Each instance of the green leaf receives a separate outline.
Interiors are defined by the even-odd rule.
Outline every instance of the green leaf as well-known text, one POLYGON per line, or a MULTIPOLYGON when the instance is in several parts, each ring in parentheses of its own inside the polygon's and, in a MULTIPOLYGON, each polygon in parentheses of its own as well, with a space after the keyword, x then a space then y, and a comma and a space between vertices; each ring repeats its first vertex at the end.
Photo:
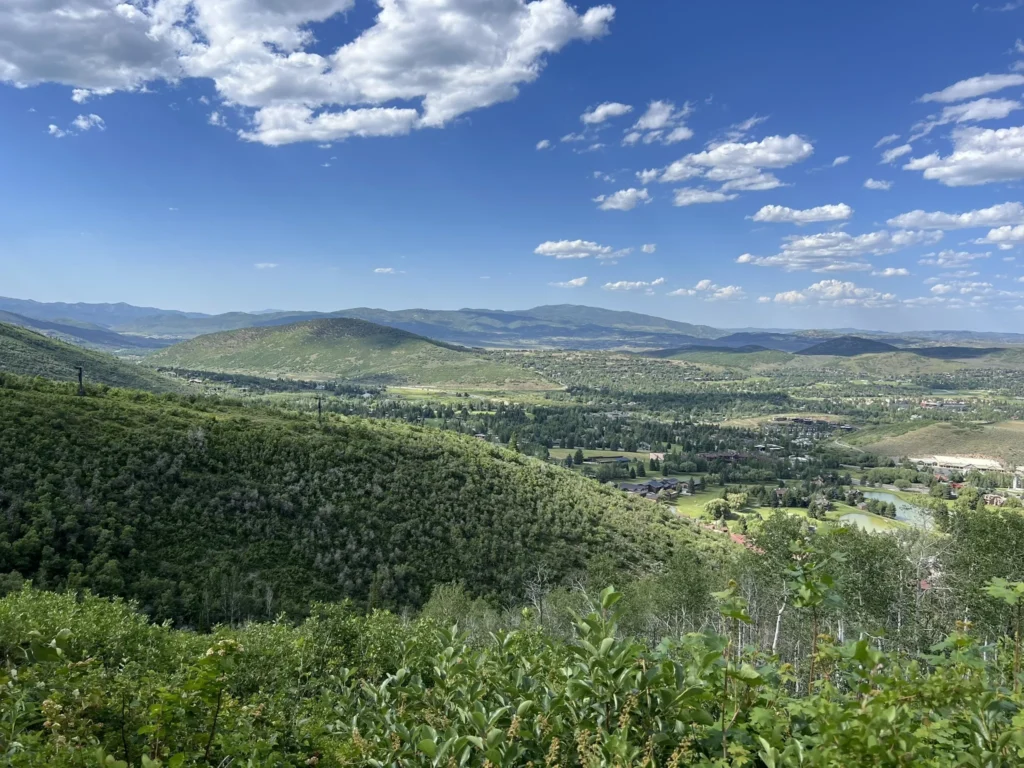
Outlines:
POLYGON ((611 609, 622 598, 622 594, 615 592, 613 585, 604 589, 601 594, 601 605, 602 609, 607 610, 611 609))
POLYGON ((743 663, 739 669, 730 670, 729 675, 735 679, 740 680, 748 685, 752 686, 761 685, 764 681, 760 674, 748 663, 743 663))
POLYGON ((437 746, 435 742, 429 739, 423 739, 417 745, 418 749, 424 753, 429 757, 433 759, 437 754, 437 746))
POLYGON ((529 700, 521 702, 516 711, 517 716, 521 718, 526 716, 529 712, 533 706, 533 701, 529 700))
POLYGON ((712 651, 705 654, 701 663, 701 668, 704 669, 723 656, 722 651, 712 651))

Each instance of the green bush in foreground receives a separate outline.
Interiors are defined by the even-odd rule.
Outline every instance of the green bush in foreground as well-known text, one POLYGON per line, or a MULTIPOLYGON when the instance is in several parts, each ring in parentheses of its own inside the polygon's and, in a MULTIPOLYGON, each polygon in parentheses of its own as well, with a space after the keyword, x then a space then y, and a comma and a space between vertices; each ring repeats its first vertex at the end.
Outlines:
MULTIPOLYGON (((545 635, 527 617, 521 628, 476 644, 428 619, 407 622, 383 611, 362 617, 345 606, 319 606, 301 625, 261 624, 204 635, 154 625, 123 602, 26 590, 0 600, 0 752, 9 766, 679 766, 1013 766, 1024 762, 1024 716, 1014 684, 1014 640, 1005 637, 1000 647, 983 649, 966 633, 955 634, 922 657, 885 656, 862 641, 839 646, 821 637, 808 695, 806 677, 770 658, 735 647, 730 639, 746 618, 744 602, 731 589, 716 595, 729 637, 707 634, 666 641, 654 650, 616 632, 618 594, 608 588, 568 641, 545 635)), ((811 574, 793 574, 812 592, 828 586, 811 574)))

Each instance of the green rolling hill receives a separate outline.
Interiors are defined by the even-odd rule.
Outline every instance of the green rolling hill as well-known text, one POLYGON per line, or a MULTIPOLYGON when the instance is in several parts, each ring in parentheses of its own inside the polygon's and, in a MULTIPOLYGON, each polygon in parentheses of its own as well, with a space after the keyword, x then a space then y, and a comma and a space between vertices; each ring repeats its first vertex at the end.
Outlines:
POLYGON ((628 571, 645 572, 690 549, 690 543, 722 553, 725 539, 699 531, 668 511, 558 467, 464 436, 394 422, 330 416, 323 425, 299 414, 216 399, 146 398, 122 389, 79 398, 62 385, 14 378, 0 381, 0 467, 8 468, 0 498, 0 575, 13 571, 47 589, 81 588, 138 599, 148 613, 197 626, 306 612, 313 601, 349 598, 378 607, 419 606, 437 584, 462 581, 478 595, 522 595, 523 583, 540 569, 556 584, 591 573, 602 582, 628 571))
POLYGON ((106 354, 71 345, 18 326, 0 323, 0 371, 29 376, 39 376, 60 381, 77 380, 77 366, 84 367, 87 381, 117 387, 141 389, 156 392, 171 392, 180 390, 180 385, 171 379, 138 365, 121 361, 106 354))
POLYGON ((893 345, 877 340, 853 336, 842 336, 834 339, 829 339, 797 352, 796 354, 808 356, 823 356, 854 357, 858 355, 897 352, 898 348, 893 345))
POLYGON ((529 388, 554 388, 538 374, 493 359, 486 354, 446 344, 394 328, 349 318, 331 318, 272 327, 250 328, 201 336, 151 355, 147 360, 149 365, 229 373, 312 380, 345 380, 388 385, 455 385, 468 387, 529 388))

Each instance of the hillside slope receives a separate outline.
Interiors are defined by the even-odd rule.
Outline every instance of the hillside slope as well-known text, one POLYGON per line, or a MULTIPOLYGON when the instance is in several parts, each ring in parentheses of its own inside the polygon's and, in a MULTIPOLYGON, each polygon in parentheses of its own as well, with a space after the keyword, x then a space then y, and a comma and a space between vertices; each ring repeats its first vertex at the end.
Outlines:
POLYGON ((0 575, 14 570, 44 588, 88 587, 100 593, 136 597, 150 614, 200 625, 306 611, 311 601, 350 598, 376 606, 418 606, 437 584, 461 580, 478 595, 521 595, 524 582, 540 573, 555 583, 589 572, 608 580, 625 569, 647 570, 698 539, 720 548, 721 537, 700 533, 669 512, 559 468, 463 436, 390 422, 332 416, 321 428, 307 416, 215 400, 149 399, 118 390, 101 397, 76 398, 63 386, 0 379, 0 575))
POLYGON ((400 330, 355 319, 336 318, 310 321, 283 326, 252 328, 207 335, 174 346, 150 356, 146 361, 152 365, 231 373, 298 378, 312 380, 341 379, 378 384, 398 384, 524 387, 552 387, 538 375, 491 359, 485 355, 438 342, 400 330))
POLYGON ((106 354, 77 347, 14 325, 0 323, 0 371, 29 376, 39 376, 60 381, 77 380, 77 366, 84 367, 87 381, 111 386, 141 389, 156 392, 173 392, 180 388, 175 382, 141 366, 124 362, 106 354))
POLYGON ((102 351, 117 352, 140 353, 165 346, 169 343, 141 336, 125 336, 98 326, 74 321, 56 322, 32 318, 11 312, 0 310, 0 322, 26 328, 46 336, 72 344, 102 351))
POLYGON ((883 427, 864 430, 844 439, 868 452, 882 456, 914 456, 950 455, 991 459, 999 461, 1009 468, 1024 465, 1024 423, 1016 420, 992 424, 964 424, 934 423, 897 432, 883 427))

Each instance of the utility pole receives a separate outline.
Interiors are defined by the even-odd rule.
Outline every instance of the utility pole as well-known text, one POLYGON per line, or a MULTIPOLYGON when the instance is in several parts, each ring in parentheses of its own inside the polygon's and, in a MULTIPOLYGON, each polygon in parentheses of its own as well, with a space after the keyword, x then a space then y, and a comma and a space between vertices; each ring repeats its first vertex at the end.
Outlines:
POLYGON ((78 389, 77 396, 84 397, 86 393, 84 386, 84 369, 81 365, 77 367, 78 383, 78 389))

